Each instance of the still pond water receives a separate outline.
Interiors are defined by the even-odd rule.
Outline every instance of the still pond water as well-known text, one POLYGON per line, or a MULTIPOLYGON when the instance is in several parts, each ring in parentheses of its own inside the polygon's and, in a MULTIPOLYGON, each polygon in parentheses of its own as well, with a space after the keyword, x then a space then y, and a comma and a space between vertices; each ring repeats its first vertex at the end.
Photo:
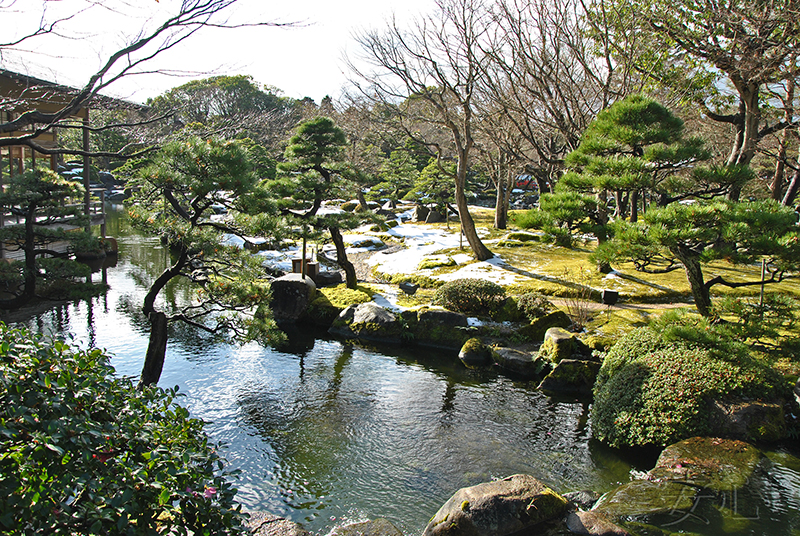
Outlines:
MULTIPOLYGON (((228 444, 225 454, 230 469, 240 469, 238 500, 251 510, 264 510, 301 523, 306 529, 323 534, 339 524, 385 516, 406 534, 420 534, 427 521, 458 488, 517 473, 532 474, 561 493, 585 488, 605 492, 651 468, 654 458, 611 450, 590 439, 589 405, 575 400, 557 400, 541 394, 530 385, 492 372, 466 371, 453 354, 408 348, 375 349, 349 344, 307 331, 292 334, 291 346, 282 352, 253 345, 239 347, 209 342, 198 331, 178 330, 172 332, 160 386, 179 386, 193 415, 210 422, 207 430, 214 439, 228 444)), ((146 289, 168 260, 168 253, 157 240, 133 233, 121 217, 110 220, 107 235, 118 237, 120 249, 117 265, 104 273, 111 288, 105 296, 55 307, 20 321, 33 329, 71 339, 76 345, 103 347, 115 356, 112 361, 119 375, 139 375, 147 342, 147 324, 138 312, 146 289)), ((785 451, 772 453, 745 490, 706 497, 694 512, 674 512, 658 521, 665 530, 701 534, 800 535, 800 461, 785 451)), ((170 303, 187 300, 189 289, 175 284, 163 296, 170 303)))

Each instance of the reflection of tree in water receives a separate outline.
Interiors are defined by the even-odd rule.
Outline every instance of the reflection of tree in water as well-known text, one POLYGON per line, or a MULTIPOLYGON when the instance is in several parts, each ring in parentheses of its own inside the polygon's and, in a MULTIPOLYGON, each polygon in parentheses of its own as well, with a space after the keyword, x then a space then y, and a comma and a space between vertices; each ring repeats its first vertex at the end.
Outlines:
POLYGON ((313 509, 318 505, 321 509, 324 496, 330 493, 339 468, 347 462, 350 444, 353 440, 353 431, 371 404, 367 396, 355 403, 353 396, 341 396, 347 376, 346 370, 353 356, 353 346, 344 344, 334 356, 310 356, 302 353, 298 356, 301 362, 298 376, 286 380, 277 385, 264 385, 255 387, 243 393, 238 400, 245 423, 253 428, 273 450, 275 466, 268 469, 269 476, 282 491, 284 502, 293 508, 313 509))

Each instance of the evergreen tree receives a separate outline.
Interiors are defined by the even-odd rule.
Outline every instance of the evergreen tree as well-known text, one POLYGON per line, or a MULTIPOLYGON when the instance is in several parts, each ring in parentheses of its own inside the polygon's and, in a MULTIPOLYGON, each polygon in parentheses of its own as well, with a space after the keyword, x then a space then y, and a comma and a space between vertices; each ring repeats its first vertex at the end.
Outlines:
POLYGON ((128 204, 131 222, 137 227, 162 237, 168 243, 173 254, 172 263, 153 282, 144 299, 142 310, 151 322, 151 334, 140 385, 156 384, 160 376, 166 350, 168 322, 181 321, 221 337, 233 336, 237 340, 257 340, 270 344, 282 339, 269 311, 270 289, 260 260, 238 247, 223 245, 224 235, 247 236, 275 234, 275 222, 263 216, 270 213, 268 195, 260 189, 249 154, 243 143, 216 139, 189 138, 167 144, 146 167, 140 170, 134 184, 135 195, 128 204), (159 295, 171 280, 180 276, 198 286, 197 300, 178 310, 170 311, 160 310, 159 295), (221 205, 228 213, 225 219, 211 217, 221 205))
POLYGON ((6 222, 6 226, 0 227, 0 242, 4 243, 6 251, 23 251, 23 260, 13 262, 4 269, 4 290, 13 297, 0 301, 3 308, 17 308, 37 296, 38 282, 59 283, 90 274, 84 265, 63 258, 67 254, 52 247, 58 242, 70 242, 72 251, 78 248, 102 251, 101 243, 87 231, 67 229, 87 225, 89 219, 84 213, 84 189, 80 182, 69 180, 46 168, 39 168, 9 177, 7 183, 0 191, 0 209, 18 218, 19 224, 6 222))
POLYGON ((345 272, 347 287, 356 289, 357 279, 355 268, 347 257, 341 230, 356 228, 363 219, 357 215, 331 210, 322 210, 324 201, 340 198, 342 194, 353 190, 349 180, 355 175, 354 170, 344 163, 344 152, 347 142, 344 132, 328 117, 316 117, 300 124, 285 151, 286 161, 280 165, 277 179, 268 182, 267 187, 278 199, 278 208, 288 227, 297 229, 304 238, 320 236, 323 231, 328 231, 336 248, 337 262, 345 272))

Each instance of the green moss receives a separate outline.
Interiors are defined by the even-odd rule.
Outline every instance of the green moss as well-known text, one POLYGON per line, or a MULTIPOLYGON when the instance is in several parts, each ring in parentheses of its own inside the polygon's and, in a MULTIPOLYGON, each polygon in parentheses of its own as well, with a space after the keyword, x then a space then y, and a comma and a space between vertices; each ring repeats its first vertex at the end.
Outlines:
POLYGON ((541 238, 540 235, 524 232, 511 232, 505 237, 509 240, 514 240, 523 242, 536 241, 540 241, 541 238))
POLYGON ((317 289, 315 297, 309 304, 306 310, 306 317, 316 324, 325 325, 329 325, 333 323, 341 312, 343 310, 349 306, 371 301, 373 292, 369 287, 363 285, 359 285, 356 290, 350 289, 343 284, 333 287, 325 287, 317 289))
POLYGON ((417 268, 419 270, 427 269, 431 269, 448 266, 456 266, 456 261, 449 256, 447 257, 427 257, 422 260, 419 264, 417 268))

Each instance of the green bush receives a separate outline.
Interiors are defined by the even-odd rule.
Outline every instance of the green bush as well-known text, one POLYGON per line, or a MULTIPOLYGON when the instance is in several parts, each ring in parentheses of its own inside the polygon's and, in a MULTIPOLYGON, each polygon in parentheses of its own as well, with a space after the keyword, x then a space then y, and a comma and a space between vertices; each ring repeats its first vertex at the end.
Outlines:
POLYGON ((710 429, 708 400, 732 397, 773 400, 788 396, 788 387, 776 371, 751 356, 747 348, 718 332, 703 320, 667 315, 661 323, 635 330, 618 341, 606 355, 594 389, 594 404, 592 410, 592 432, 594 437, 615 447, 655 445, 662 446, 690 437, 706 435, 710 429))
POLYGON ((243 515, 233 502, 235 491, 227 481, 222 461, 203 430, 204 422, 189 417, 189 411, 175 402, 177 391, 148 388, 139 393, 129 379, 117 378, 107 356, 100 350, 79 351, 62 342, 45 343, 40 337, 23 330, 11 329, 0 323, 0 378, 3 388, 0 409, 0 531, 4 534, 129 534, 231 534, 240 531, 243 515))
POLYGON ((500 311, 506 298, 504 288, 492 281, 470 278, 464 278, 448 282, 439 287, 435 293, 433 303, 455 312, 471 315, 493 316, 500 311))
POLYGON ((517 298, 517 306, 522 313, 527 317, 530 322, 542 317, 555 309, 552 303, 543 295, 536 293, 527 293, 517 298))

